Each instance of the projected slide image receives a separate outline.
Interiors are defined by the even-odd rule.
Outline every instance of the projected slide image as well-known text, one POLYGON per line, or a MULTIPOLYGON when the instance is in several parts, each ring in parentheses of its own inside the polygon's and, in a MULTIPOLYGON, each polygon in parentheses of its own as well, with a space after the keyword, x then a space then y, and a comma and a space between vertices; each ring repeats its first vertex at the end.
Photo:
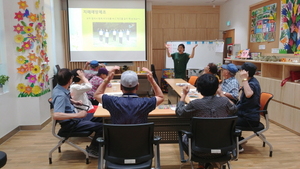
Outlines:
POLYGON ((109 22, 93 22, 93 35, 92 33, 93 39, 93 46, 96 47, 136 47, 137 45, 137 28, 136 23, 131 23, 113 22, 115 23, 109 22))

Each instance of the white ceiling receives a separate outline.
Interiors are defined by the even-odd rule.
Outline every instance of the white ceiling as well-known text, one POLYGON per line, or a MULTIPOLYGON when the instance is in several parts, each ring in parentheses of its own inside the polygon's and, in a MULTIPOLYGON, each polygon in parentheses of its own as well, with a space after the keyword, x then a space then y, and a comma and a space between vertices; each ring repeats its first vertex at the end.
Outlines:
POLYGON ((214 5, 219 6, 223 4, 229 0, 147 0, 147 2, 151 2, 153 6, 154 5, 161 5, 178 6, 196 6, 194 5, 201 6, 207 6, 214 5))

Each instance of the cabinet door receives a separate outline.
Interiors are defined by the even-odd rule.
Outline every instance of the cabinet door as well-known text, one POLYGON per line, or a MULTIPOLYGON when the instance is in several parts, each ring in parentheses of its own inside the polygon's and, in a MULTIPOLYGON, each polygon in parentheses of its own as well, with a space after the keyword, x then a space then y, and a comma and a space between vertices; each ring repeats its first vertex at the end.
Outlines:
POLYGON ((281 111, 281 106, 282 104, 278 102, 272 100, 269 102, 268 109, 269 118, 274 121, 278 123, 282 124, 282 120, 284 115, 281 111))
POLYGON ((300 107, 300 84, 299 83, 295 83, 295 89, 294 94, 295 92, 294 102, 294 106, 298 107, 299 109, 300 107))
POLYGON ((281 94, 281 102, 291 105, 295 106, 294 103, 295 103, 294 99, 295 101, 295 83, 288 82, 282 87, 281 94))
POLYGON ((264 92, 268 92, 272 94, 273 94, 273 99, 279 101, 280 101, 281 95, 281 87, 280 85, 281 81, 279 80, 268 78, 262 78, 261 81, 261 91, 264 92))
POLYGON ((293 124, 292 125, 292 129, 297 132, 300 133, 300 122, 299 124, 300 118, 300 110, 295 108, 293 108, 293 116, 292 120, 293 124))
POLYGON ((292 107, 290 107, 286 105, 282 104, 281 108, 283 116, 281 124, 299 133, 300 131, 300 122, 299 124, 300 116, 300 110, 292 107))

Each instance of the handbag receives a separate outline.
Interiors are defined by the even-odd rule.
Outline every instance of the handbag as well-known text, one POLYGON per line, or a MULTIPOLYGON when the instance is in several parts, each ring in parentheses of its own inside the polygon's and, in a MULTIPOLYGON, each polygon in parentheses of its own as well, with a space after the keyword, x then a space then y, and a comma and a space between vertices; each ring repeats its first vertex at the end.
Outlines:
POLYGON ((293 82, 296 80, 300 79, 300 71, 290 71, 290 76, 288 77, 283 80, 282 79, 281 86, 284 86, 287 81, 291 80, 293 82))

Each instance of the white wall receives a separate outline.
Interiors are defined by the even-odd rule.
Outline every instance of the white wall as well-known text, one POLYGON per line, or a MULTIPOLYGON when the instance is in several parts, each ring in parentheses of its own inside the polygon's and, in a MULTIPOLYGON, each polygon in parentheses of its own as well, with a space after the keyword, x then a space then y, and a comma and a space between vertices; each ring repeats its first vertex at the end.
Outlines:
MULTIPOLYGON (((13 30, 13 26, 17 23, 15 18, 15 12, 19 11, 18 0, 0 0, 0 43, 3 48, 4 45, 4 50, 0 54, 4 53, 7 66, 5 65, 9 76, 10 76, 9 82, 7 86, 8 92, 0 95, 0 138, 1 138, 19 126, 34 125, 40 125, 50 118, 48 98, 51 97, 51 92, 39 97, 35 97, 17 98, 19 92, 16 87, 20 80, 20 79, 24 77, 16 73, 19 66, 16 61, 16 55, 18 54, 15 49, 16 46, 14 40, 15 33, 13 30)), ((47 43, 48 47, 48 55, 50 62, 49 62, 51 69, 49 73, 50 77, 53 75, 53 69, 56 64, 64 65, 63 52, 64 54, 63 43, 62 28, 60 0, 41 0, 41 5, 44 4, 44 10, 46 18, 46 31, 48 35, 47 43)), ((38 0, 26 0, 27 4, 35 3, 38 0)))
MULTIPOLYGON (((12 61, 11 57, 7 57, 11 55, 11 51, 12 49, 8 46, 12 46, 11 41, 7 43, 8 39, 13 39, 13 37, 9 37, 8 32, 7 34, 7 29, 11 30, 14 28, 12 27, 8 28, 6 25, 6 21, 7 20, 3 19, 7 17, 6 13, 4 9, 7 8, 7 4, 9 0, 3 0, 5 1, 0 1, 0 32, 1 30, 0 43, 2 48, 1 50, 1 54, 4 55, 2 60, 1 67, 1 68, 6 69, 2 72, 7 72, 7 75, 10 76, 9 82, 5 85, 6 89, 5 90, 11 91, 13 87, 11 87, 14 83, 15 80, 12 73, 11 72, 13 66, 15 62, 15 60, 12 61), (8 63, 13 63, 11 64, 6 64, 8 63)), ((16 128, 19 124, 18 119, 18 115, 16 103, 16 97, 13 96, 12 92, 7 92, 5 93, 0 95, 0 138, 7 134, 9 132, 16 128)))
MULTIPOLYGON (((220 10, 220 30, 223 31, 233 29, 235 29, 235 37, 234 42, 237 44, 241 44, 241 49, 245 49, 248 48, 248 37, 249 31, 248 33, 249 23, 249 12, 250 6, 251 6, 260 2, 264 1, 266 0, 230 0, 225 3, 225 4, 221 5, 220 10), (228 21, 232 22, 230 26, 226 26, 226 24, 227 20, 228 21)), ((223 37, 221 34, 220 36, 221 40, 223 37)))

